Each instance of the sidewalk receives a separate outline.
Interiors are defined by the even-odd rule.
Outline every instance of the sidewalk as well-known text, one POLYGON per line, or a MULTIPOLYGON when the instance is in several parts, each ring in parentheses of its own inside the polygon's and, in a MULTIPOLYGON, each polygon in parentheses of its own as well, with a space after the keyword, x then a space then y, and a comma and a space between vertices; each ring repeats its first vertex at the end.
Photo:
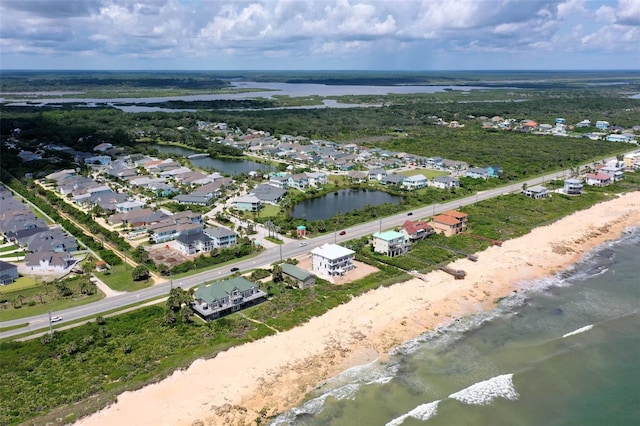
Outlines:
POLYGON ((121 292, 113 290, 105 283, 93 274, 91 274, 91 276, 90 280, 95 283, 98 288, 105 294, 105 297, 112 297, 120 294, 124 294, 124 292, 121 292))

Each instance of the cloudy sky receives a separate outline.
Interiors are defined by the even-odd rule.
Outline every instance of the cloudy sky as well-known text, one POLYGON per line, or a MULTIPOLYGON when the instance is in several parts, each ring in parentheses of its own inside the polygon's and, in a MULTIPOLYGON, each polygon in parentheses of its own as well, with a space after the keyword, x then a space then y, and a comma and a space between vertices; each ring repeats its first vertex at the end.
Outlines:
POLYGON ((333 69, 414 70, 472 69, 640 69, 640 0, 322 0, 139 0, 0 0, 0 69, 183 69, 206 70, 251 69, 333 69))

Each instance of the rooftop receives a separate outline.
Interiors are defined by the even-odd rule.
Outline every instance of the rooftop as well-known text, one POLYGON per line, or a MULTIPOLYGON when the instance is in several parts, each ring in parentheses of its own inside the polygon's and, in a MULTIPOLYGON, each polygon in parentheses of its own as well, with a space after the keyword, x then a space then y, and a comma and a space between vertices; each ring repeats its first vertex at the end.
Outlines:
POLYGON ((329 259, 337 259, 348 256, 352 255, 355 253, 353 250, 340 246, 336 244, 326 243, 321 246, 316 248, 311 251, 312 254, 317 255, 329 259))

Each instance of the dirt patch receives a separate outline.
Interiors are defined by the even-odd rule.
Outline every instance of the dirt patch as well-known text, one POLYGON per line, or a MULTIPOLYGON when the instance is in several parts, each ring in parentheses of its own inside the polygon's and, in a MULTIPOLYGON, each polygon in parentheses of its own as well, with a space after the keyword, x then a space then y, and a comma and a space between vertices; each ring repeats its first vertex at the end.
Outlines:
POLYGON ((148 249, 149 256, 157 265, 164 264, 170 267, 174 267, 191 259, 169 245, 158 245, 158 246, 148 249))
POLYGON ((343 284, 351 282, 367 276, 375 272, 379 271, 379 269, 362 262, 354 260, 353 263, 356 267, 343 276, 333 277, 329 277, 319 274, 312 269, 312 262, 311 255, 307 255, 301 258, 298 258, 299 262, 297 266, 334 284, 343 284))

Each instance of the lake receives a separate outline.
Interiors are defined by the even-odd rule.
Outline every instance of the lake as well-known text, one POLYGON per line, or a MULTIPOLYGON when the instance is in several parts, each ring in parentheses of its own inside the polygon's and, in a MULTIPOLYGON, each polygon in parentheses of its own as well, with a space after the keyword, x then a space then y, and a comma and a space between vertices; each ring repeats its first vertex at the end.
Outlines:
MULTIPOLYGON (((14 106, 26 105, 27 100, 31 106, 48 104, 81 103, 90 107, 101 106, 105 104, 116 107, 121 108, 123 104, 139 104, 163 102, 168 100, 187 101, 204 101, 236 99, 241 100, 263 98, 271 98, 275 95, 282 96, 298 97, 315 95, 323 97, 351 95, 376 95, 426 93, 435 93, 447 90, 454 90, 467 91, 479 89, 486 90, 494 89, 494 87, 411 85, 385 86, 345 85, 304 84, 292 83, 263 83, 246 81, 232 83, 235 89, 264 89, 264 91, 258 91, 238 93, 212 94, 203 94, 180 96, 134 98, 62 98, 52 95, 51 99, 38 99, 19 97, 5 98, 6 93, 2 94, 0 101, 12 102, 14 106)), ((342 104, 336 103, 323 104, 319 107, 337 107, 342 104)))
POLYGON ((339 212, 345 213, 360 209, 368 205, 375 206, 386 203, 398 204, 402 199, 402 197, 375 190, 345 189, 330 193, 321 197, 307 200, 297 204, 294 208, 292 213, 292 217, 297 219, 316 220, 325 220, 330 218, 339 212))
MULTIPOLYGON (((235 175, 243 173, 248 173, 252 171, 261 171, 265 172, 276 171, 273 166, 268 165, 249 160, 242 160, 220 159, 207 157, 195 158, 189 160, 193 166, 204 169, 214 169, 223 174, 231 175, 235 175)), ((201 152, 182 147, 169 145, 151 144, 149 147, 156 149, 160 152, 168 154, 176 154, 185 157, 195 154, 199 154, 201 152)))

